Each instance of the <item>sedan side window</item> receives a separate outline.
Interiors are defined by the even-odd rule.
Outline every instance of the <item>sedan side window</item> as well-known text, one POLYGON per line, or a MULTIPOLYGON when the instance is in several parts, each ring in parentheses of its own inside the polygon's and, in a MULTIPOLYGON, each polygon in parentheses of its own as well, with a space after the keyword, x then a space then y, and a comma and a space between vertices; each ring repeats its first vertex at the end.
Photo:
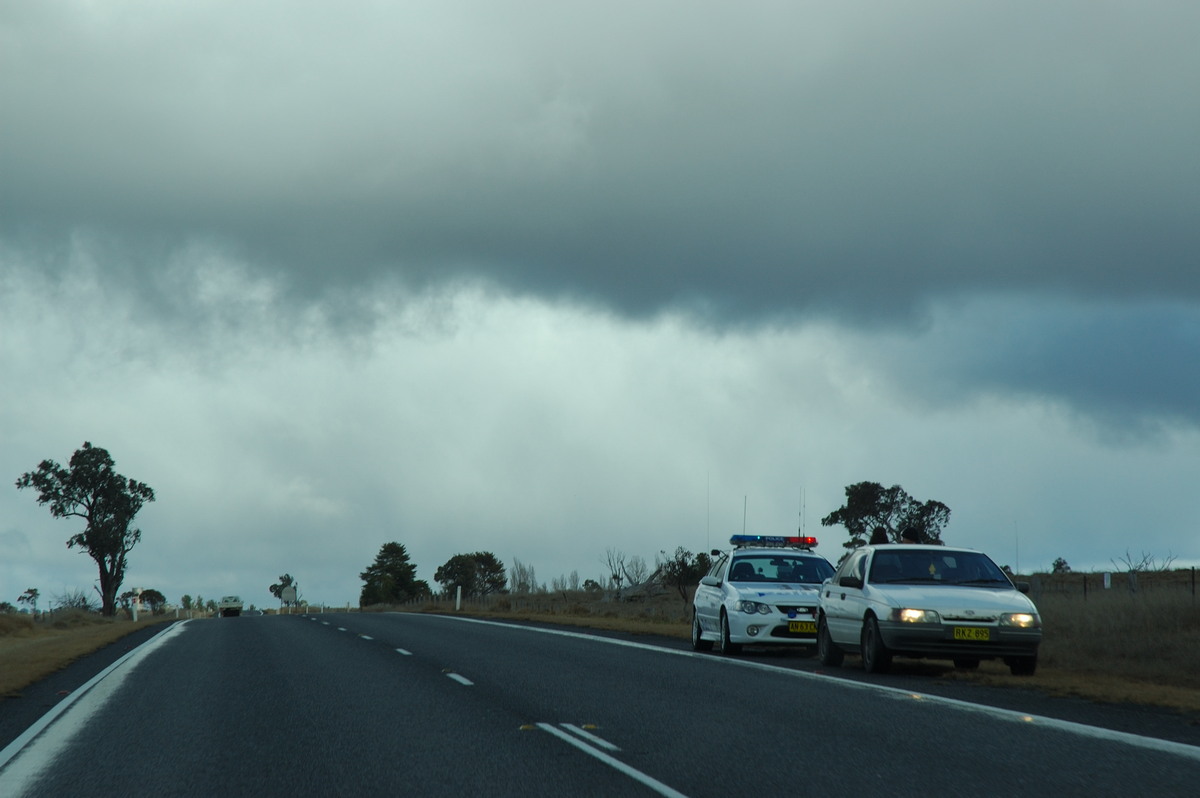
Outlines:
POLYGON ((863 580, 866 559, 864 552, 853 552, 847 559, 838 570, 835 578, 835 582, 840 583, 841 579, 845 577, 853 577, 863 580))

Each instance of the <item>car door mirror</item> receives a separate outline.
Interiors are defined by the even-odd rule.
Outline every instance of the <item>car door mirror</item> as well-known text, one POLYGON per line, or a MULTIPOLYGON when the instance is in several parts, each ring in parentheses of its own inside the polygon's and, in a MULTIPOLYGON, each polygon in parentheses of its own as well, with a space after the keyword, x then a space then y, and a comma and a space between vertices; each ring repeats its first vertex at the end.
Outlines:
POLYGON ((719 587, 721 584, 721 580, 717 577, 705 575, 700 581, 701 585, 712 587, 719 587))
POLYGON ((839 581, 838 584, 843 587, 861 589, 863 585, 863 581, 859 578, 854 576, 842 576, 839 581))

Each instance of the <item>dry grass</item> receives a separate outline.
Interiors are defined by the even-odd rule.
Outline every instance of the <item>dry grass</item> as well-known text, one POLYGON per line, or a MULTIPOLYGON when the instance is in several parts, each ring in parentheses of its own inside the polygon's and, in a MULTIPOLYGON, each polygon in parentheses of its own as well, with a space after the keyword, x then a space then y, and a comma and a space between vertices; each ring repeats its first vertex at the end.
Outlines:
POLYGON ((49 621, 35 623, 26 615, 0 614, 0 698, 18 696, 20 690, 61 669, 72 662, 146 626, 161 623, 169 619, 164 616, 144 618, 135 623, 129 620, 104 618, 96 614, 79 611, 56 613, 49 621))

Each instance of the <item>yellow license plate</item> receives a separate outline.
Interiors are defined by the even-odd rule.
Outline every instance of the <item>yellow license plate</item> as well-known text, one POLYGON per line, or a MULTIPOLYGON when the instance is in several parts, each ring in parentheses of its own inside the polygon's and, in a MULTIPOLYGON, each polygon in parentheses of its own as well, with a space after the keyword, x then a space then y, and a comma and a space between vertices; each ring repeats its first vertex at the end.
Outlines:
POLYGON ((816 634, 816 623, 812 621, 789 621, 788 626, 789 632, 796 633, 803 633, 816 634))
POLYGON ((982 641, 990 641, 990 629, 986 628, 970 627, 960 627, 954 627, 953 633, 954 639, 959 640, 982 641))

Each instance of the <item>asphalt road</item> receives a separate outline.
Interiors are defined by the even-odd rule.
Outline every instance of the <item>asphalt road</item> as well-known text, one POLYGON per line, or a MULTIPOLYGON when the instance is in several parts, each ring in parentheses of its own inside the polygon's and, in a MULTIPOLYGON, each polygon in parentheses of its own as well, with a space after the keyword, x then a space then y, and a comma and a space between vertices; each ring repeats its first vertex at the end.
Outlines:
POLYGON ((918 669, 865 680, 852 667, 822 674, 818 662, 791 654, 757 653, 737 658, 692 653, 682 641, 607 635, 425 615, 355 614, 248 617, 176 623, 64 698, 54 718, 0 744, 0 796, 293 796, 324 795, 717 796, 817 794, 830 796, 1192 795, 1200 784, 1200 731, 1180 716, 1054 700, 1026 691, 992 691, 936 680, 918 669), (1026 703, 1023 709, 988 707, 971 701, 1026 703))

